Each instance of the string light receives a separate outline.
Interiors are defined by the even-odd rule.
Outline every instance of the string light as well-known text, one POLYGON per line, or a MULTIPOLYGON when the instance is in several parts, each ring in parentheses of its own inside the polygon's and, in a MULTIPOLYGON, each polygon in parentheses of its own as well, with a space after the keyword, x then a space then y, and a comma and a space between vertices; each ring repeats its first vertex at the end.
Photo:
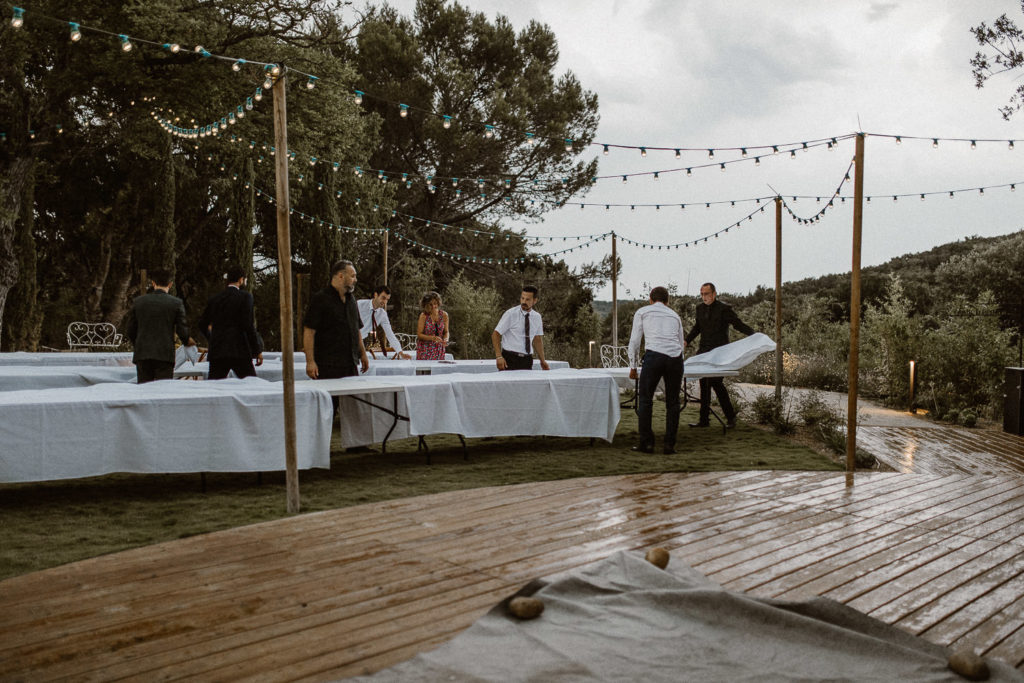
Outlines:
POLYGON ((603 155, 608 157, 609 153, 609 145, 605 144, 604 146, 603 144, 603 155))
POLYGON ((15 6, 11 9, 13 9, 13 13, 11 23, 12 28, 22 28, 24 21, 23 14, 24 16, 24 9, 15 6))
POLYGON ((355 90, 354 93, 354 102, 358 105, 362 104, 364 95, 363 91, 355 90))
POLYGON ((452 117, 448 115, 444 115, 442 125, 444 129, 450 129, 452 122, 452 117))
POLYGON ((318 77, 310 75, 308 78, 306 85, 306 88, 310 90, 314 89, 317 81, 319 80, 318 77))
POLYGON ((244 59, 237 59, 232 65, 232 70, 236 72, 240 71, 242 67, 247 61, 244 59))
POLYGON ((408 112, 409 106, 405 104, 399 104, 399 113, 400 117, 405 118, 408 116, 408 112))
POLYGON ((74 22, 68 22, 69 30, 69 38, 71 42, 77 42, 81 40, 82 36, 79 23, 74 22))
POLYGON ((176 43, 163 43, 162 48, 171 52, 172 53, 176 54, 180 52, 180 45, 176 43))
POLYGON ((129 52, 133 49, 133 45, 130 41, 128 36, 124 34, 120 34, 119 37, 121 44, 121 49, 125 52, 129 52))

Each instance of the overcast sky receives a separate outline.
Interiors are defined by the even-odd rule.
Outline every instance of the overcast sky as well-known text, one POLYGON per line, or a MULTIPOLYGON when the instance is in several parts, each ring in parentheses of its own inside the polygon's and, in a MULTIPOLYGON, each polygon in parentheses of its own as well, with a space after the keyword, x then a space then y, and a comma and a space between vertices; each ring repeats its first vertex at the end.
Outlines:
MULTIPOLYGON (((558 38, 561 71, 573 71, 586 89, 598 94, 600 121, 596 142, 651 147, 718 148, 781 144, 865 132, 930 138, 920 141, 866 138, 865 192, 873 198, 864 210, 862 266, 965 237, 1008 234, 1024 227, 1024 112, 1006 123, 998 111, 1019 82, 1020 74, 995 77, 981 91, 974 87, 969 60, 978 48, 968 28, 1006 13, 1021 25, 1024 21, 1019 0, 956 2, 918 0, 889 2, 797 0, 719 2, 671 0, 467 0, 461 3, 490 17, 504 13, 518 30, 534 19, 548 25, 558 38), (948 191, 1019 182, 1022 188, 964 192, 949 198, 948 191), (931 138, 1001 139, 998 143, 943 142, 933 149, 931 138), (921 201, 917 194, 944 191, 921 201), (1009 151, 1008 139, 1017 139, 1016 151, 1009 151), (892 194, 915 194, 894 202, 892 194)), ((576 235, 614 231, 624 238, 658 245, 692 241, 731 226, 758 207, 752 202, 727 202, 775 194, 831 197, 853 156, 855 143, 849 139, 830 152, 825 147, 764 158, 760 166, 747 162, 683 173, 601 181, 576 203, 663 204, 661 210, 569 206, 546 214, 542 223, 507 223, 532 235, 576 235)), ((619 242, 621 298, 646 296, 650 285, 675 285, 680 293, 696 294, 702 281, 715 281, 720 291, 746 293, 759 285, 774 286, 774 211, 770 208, 738 228, 689 248, 650 250, 619 242)), ((814 225, 802 225, 783 214, 783 280, 850 270, 853 207, 850 201, 838 205, 814 225)), ((684 153, 681 162, 670 152, 613 150, 606 157, 594 146, 587 153, 600 159, 599 176, 648 172, 709 163, 707 151, 684 153)), ((571 266, 596 261, 611 250, 609 240, 563 256, 571 266)), ((791 207, 803 216, 813 215, 825 204, 801 198, 791 207)), ((411 15, 414 0, 390 0, 399 11, 411 15)), ((546 253, 567 246, 560 241, 534 248, 546 253)), ((738 158, 735 153, 719 152, 714 162, 738 158)), ((597 290, 598 298, 610 299, 610 286, 597 290)), ((852 181, 842 193, 853 196, 852 181)))

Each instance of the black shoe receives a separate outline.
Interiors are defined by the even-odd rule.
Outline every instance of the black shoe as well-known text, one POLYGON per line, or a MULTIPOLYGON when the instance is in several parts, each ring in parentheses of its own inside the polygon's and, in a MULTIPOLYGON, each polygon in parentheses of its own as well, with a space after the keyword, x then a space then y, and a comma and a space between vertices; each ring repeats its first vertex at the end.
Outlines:
POLYGON ((676 454, 676 449, 675 451, 674 447, 669 446, 665 446, 663 450, 664 455, 669 455, 676 454))
POLYGON ((645 453, 649 454, 654 452, 653 446, 643 445, 638 445, 631 447, 630 451, 645 453))
POLYGON ((736 418, 732 418, 727 420, 726 424, 726 428, 731 429, 736 427, 736 418))
POLYGON ((710 426, 709 422, 702 421, 695 423, 690 423, 688 427, 695 428, 706 428, 710 426))

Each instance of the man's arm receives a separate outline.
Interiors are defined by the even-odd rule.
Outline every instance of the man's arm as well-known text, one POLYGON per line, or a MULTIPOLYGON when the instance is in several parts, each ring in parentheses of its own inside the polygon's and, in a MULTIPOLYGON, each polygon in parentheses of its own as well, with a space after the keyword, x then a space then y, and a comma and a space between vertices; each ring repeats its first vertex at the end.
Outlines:
POLYGON ((532 343, 534 349, 540 362, 542 370, 551 370, 544 356, 543 344, 543 340, 542 336, 538 335, 533 338, 532 343))
POLYGON ((318 368, 314 358, 314 349, 315 329, 303 326, 303 348, 306 360, 306 375, 312 379, 318 379, 318 368))
POLYGON ((194 346, 196 341, 189 336, 186 320, 185 310, 183 304, 179 304, 176 316, 176 330, 178 335, 181 340, 183 345, 188 346, 194 346))
POLYGON ((396 352, 396 357, 403 358, 409 358, 409 354, 405 353, 402 349, 402 345, 393 331, 389 318, 389 317, 385 311, 382 320, 379 326, 384 329, 387 341, 396 352))
POLYGON ((741 321, 730 306, 727 318, 728 322, 731 323, 734 328, 741 333, 748 336, 756 333, 753 329, 741 321))
POLYGON ((501 353, 501 335, 496 329, 492 333, 492 343, 496 359, 496 363, 498 371, 505 370, 507 365, 501 353))
POLYGON ((364 375, 369 369, 369 361, 362 337, 360 335, 359 340, 359 346, 361 361, 362 370, 361 371, 364 375))

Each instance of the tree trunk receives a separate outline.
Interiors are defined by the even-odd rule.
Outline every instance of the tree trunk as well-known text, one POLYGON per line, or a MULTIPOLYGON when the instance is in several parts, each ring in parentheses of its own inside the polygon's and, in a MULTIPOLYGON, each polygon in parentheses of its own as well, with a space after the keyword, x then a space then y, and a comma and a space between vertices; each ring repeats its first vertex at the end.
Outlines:
POLYGON ((8 351, 37 351, 42 320, 42 310, 38 300, 40 286, 37 277, 37 255, 34 234, 34 205, 35 173, 30 171, 22 192, 20 218, 16 225, 16 233, 14 241, 14 249, 18 262, 18 279, 8 294, 6 307, 7 331, 2 348, 8 351))
POLYGON ((4 309, 11 288, 19 281, 19 262, 15 247, 16 228, 21 211, 25 188, 30 181, 34 167, 34 159, 29 157, 17 157, 0 177, 0 339, 4 338, 3 331, 4 309))
POLYGON ((231 209, 232 220, 228 237, 228 253, 230 262, 240 265, 244 269, 248 282, 253 283, 253 250, 255 218, 255 172, 251 158, 247 156, 240 177, 236 180, 231 209))

